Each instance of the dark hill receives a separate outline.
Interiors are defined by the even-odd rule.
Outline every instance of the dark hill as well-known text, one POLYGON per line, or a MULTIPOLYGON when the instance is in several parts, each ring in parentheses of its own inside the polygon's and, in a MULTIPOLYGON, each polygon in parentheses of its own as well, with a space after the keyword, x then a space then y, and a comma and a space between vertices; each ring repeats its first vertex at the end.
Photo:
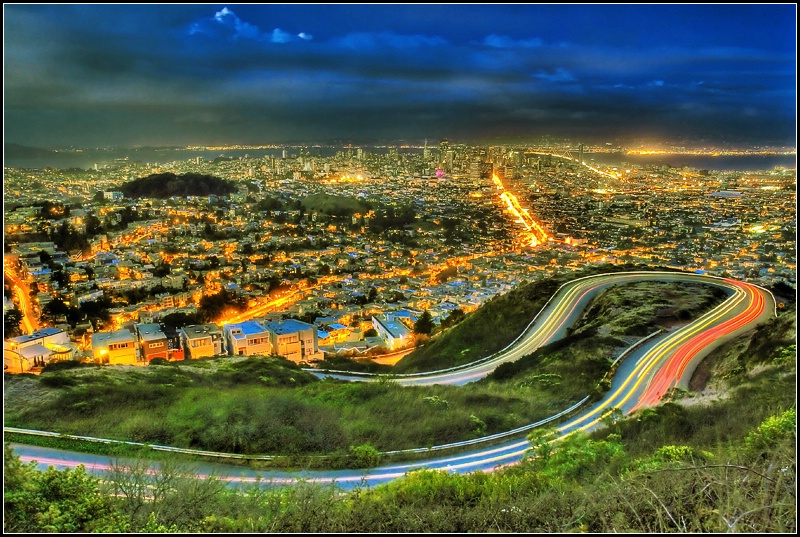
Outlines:
POLYGON ((172 197, 203 196, 213 195, 224 196, 237 191, 236 186, 231 182, 213 176, 193 173, 178 175, 167 171, 167 173, 155 174, 123 184, 120 189, 127 198, 151 198, 164 199, 172 197))
POLYGON ((54 151, 48 149, 26 146, 14 143, 4 143, 4 154, 5 158, 31 158, 48 157, 53 155, 54 151))
POLYGON ((356 213, 366 213, 370 208, 369 204, 361 200, 355 198, 318 193, 309 196, 302 200, 303 207, 308 211, 315 212, 320 212, 332 216, 351 216, 356 213))

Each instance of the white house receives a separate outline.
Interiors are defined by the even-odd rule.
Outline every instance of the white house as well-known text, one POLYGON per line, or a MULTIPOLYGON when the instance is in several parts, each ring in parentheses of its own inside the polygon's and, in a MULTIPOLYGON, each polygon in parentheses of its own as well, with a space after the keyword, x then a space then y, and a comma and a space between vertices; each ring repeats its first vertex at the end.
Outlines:
POLYGON ((224 329, 225 341, 229 354, 234 355, 246 356, 255 355, 270 355, 272 352, 272 345, 270 341, 270 334, 264 327, 257 322, 253 321, 247 321, 245 322, 225 325, 224 329))
POLYGON ((411 333, 409 329, 399 321, 395 319, 393 315, 388 314, 385 316, 381 315, 373 316, 372 319, 373 328, 378 332, 379 337, 385 341, 389 349, 392 350, 405 346, 409 341, 411 333))

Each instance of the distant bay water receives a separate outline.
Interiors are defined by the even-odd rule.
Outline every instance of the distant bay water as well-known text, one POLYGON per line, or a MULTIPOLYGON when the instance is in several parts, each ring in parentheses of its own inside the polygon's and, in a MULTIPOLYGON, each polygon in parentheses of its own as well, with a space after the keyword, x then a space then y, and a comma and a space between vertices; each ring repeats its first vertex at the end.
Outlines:
POLYGON ((683 154, 632 155, 613 153, 584 153, 584 162, 590 162, 592 158, 595 163, 603 165, 622 166, 626 163, 641 166, 655 165, 679 168, 688 167, 699 169, 722 171, 756 171, 771 170, 777 167, 795 169, 797 161, 796 155, 722 155, 718 156, 706 155, 683 154))
MULTIPOLYGON (((52 152, 38 151, 34 154, 16 154, 8 151, 4 156, 4 166, 19 168, 79 168, 83 169, 102 168, 122 164, 126 162, 156 165, 179 161, 195 160, 199 157, 209 161, 219 157, 230 158, 264 158, 297 157, 300 152, 299 147, 288 146, 284 148, 214 150, 206 149, 150 148, 130 149, 126 148, 52 152)), ((640 166, 661 165, 723 171, 750 171, 771 170, 777 167, 796 168, 796 155, 723 155, 719 156, 684 154, 630 155, 620 153, 587 153, 583 154, 586 162, 594 162, 601 165, 622 166, 626 163, 640 166)), ((337 152, 356 149, 340 146, 312 146, 305 149, 310 156, 333 157, 337 152)), ((386 153, 386 146, 377 147, 361 146, 365 152, 386 153)), ((398 148, 398 153, 422 153, 420 148, 398 148)))

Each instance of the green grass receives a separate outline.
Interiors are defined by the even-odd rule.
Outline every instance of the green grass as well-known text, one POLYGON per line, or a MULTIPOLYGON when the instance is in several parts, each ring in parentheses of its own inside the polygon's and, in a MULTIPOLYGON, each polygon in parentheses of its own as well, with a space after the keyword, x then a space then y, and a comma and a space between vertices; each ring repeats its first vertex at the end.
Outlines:
MULTIPOLYGON (((636 270, 665 270, 637 265, 603 265, 589 267, 573 273, 548 278, 521 286, 503 295, 496 296, 461 322, 429 343, 406 356, 395 365, 394 373, 410 373, 443 369, 469 363, 492 354, 504 348, 518 337, 561 285, 578 278, 595 274, 636 270)), ((612 319, 607 315, 603 320, 612 319)), ((640 330, 647 330, 644 325, 640 330)))
MULTIPOLYGON (((631 318, 610 313, 600 322, 592 315, 578 322, 574 334, 516 362, 502 366, 487 379, 464 386, 403 387, 389 381, 348 383, 331 379, 320 380, 288 361, 277 357, 176 362, 127 371, 106 367, 81 368, 44 372, 34 384, 30 378, 6 376, 6 393, 40 391, 44 395, 33 405, 8 397, 5 411, 6 425, 71 434, 222 452, 256 455, 280 455, 291 458, 325 455, 341 458, 353 446, 370 445, 382 452, 439 445, 506 431, 546 418, 592 394, 601 395, 600 383, 617 354, 629 344, 631 327, 638 333, 672 318, 664 315, 662 302, 643 298, 655 291, 696 314, 714 304, 711 291, 674 285, 656 288, 636 284, 612 289, 598 297, 592 307, 608 311, 632 297, 637 300, 637 321, 642 325, 631 324, 631 318)), ((540 288, 538 295, 550 296, 540 288)))

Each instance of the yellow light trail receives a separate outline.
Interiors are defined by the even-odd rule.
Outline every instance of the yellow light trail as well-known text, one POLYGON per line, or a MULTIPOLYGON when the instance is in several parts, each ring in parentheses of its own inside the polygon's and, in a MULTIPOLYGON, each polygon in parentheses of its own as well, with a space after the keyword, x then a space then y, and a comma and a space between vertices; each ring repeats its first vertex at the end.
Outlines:
POLYGON ((506 190, 502 182, 496 174, 492 174, 492 179, 495 184, 502 191, 500 198, 506 203, 508 211, 512 213, 518 221, 522 223, 525 228, 527 233, 523 240, 524 245, 537 246, 547 242, 551 237, 535 219, 530 215, 528 210, 523 208, 514 194, 506 190))

